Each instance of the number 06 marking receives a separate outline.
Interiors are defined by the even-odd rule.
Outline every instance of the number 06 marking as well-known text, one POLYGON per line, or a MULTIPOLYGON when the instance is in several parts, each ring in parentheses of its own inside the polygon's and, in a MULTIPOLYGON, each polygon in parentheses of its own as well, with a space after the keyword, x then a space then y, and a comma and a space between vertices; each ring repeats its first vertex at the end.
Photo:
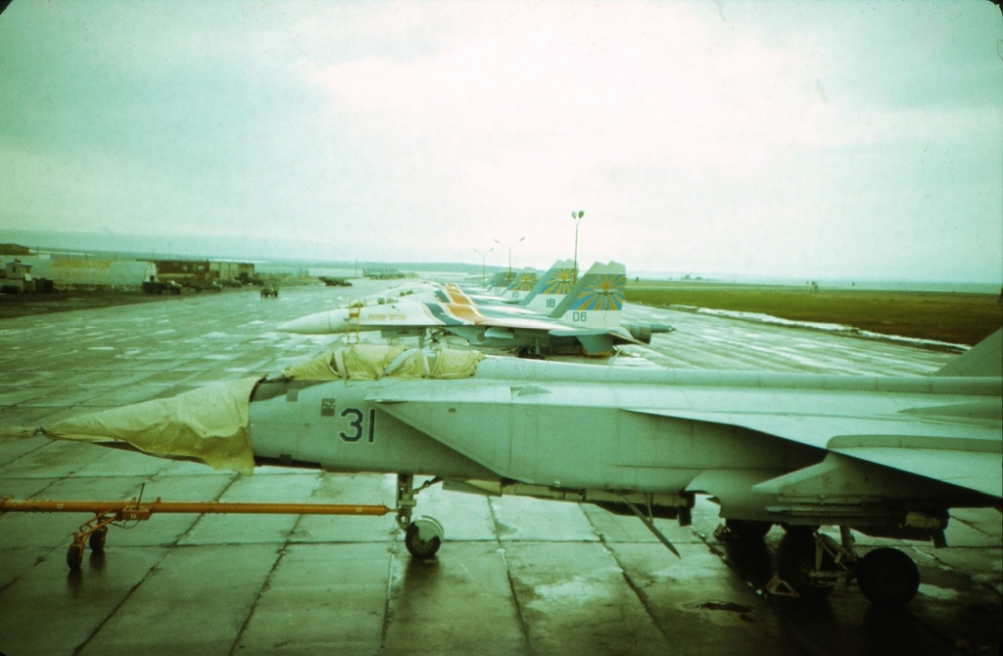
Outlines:
POLYGON ((357 442, 366 434, 369 443, 373 443, 375 438, 375 409, 370 409, 368 425, 368 431, 364 425, 365 414, 357 408, 347 408, 340 413, 342 418, 353 417, 349 422, 349 426, 355 430, 351 434, 339 432, 340 438, 344 441, 352 443, 357 442))

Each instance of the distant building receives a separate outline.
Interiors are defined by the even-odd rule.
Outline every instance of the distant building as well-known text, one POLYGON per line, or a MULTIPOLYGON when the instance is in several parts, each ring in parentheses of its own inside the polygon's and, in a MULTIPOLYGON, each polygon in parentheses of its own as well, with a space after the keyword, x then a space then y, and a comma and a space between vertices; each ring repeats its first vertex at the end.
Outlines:
POLYGON ((0 293, 20 293, 34 291, 34 282, 31 273, 32 265, 24 263, 17 259, 5 262, 0 272, 0 293))
MULTIPOLYGON (((32 277, 51 280, 56 288, 79 287, 138 287, 145 281, 157 275, 156 267, 151 261, 119 260, 52 255, 48 256, 17 258, 19 262, 30 267, 32 277)), ((10 260, 6 260, 4 265, 10 264, 10 260)))
POLYGON ((246 280, 254 277, 255 269, 253 264, 245 263, 202 260, 192 260, 173 259, 155 261, 160 281, 172 281, 182 284, 190 284, 203 285, 216 281, 246 280))
POLYGON ((0 244, 0 276, 6 285, 26 292, 30 286, 23 281, 46 279, 60 289, 75 287, 139 288, 145 282, 157 281, 172 282, 191 287, 203 288, 219 281, 247 281, 255 277, 255 265, 248 263, 174 259, 153 261, 48 253, 31 256, 28 248, 14 244, 0 244))
POLYGON ((216 272, 216 279, 224 281, 232 281, 242 279, 254 278, 255 272, 255 265, 250 263, 219 261, 221 262, 209 262, 210 272, 216 272))

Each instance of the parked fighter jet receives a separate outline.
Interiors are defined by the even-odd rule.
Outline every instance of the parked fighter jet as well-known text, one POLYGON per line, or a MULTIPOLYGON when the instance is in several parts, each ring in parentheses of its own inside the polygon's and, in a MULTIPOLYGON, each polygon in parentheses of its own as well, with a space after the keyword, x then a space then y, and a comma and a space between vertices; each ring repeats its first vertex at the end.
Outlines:
POLYGON ((494 273, 487 285, 487 290, 492 293, 501 293, 513 283, 516 274, 509 270, 505 270, 494 273))
POLYGON ((671 332, 670 326, 642 324, 621 324, 623 297, 626 284, 625 267, 613 261, 607 265, 596 263, 548 317, 511 316, 507 313, 490 313, 481 307, 467 303, 417 302, 403 301, 375 307, 343 308, 306 316, 278 326, 279 330, 303 334, 336 334, 379 330, 384 337, 423 336, 430 329, 459 336, 478 347, 522 349, 530 354, 553 353, 581 353, 594 356, 612 355, 616 343, 649 343, 654 332, 671 332))
MULTIPOLYGON (((359 314, 359 308, 392 304, 401 301, 426 303, 435 302, 459 305, 476 306, 488 316, 525 316, 538 318, 541 311, 550 313, 567 294, 571 286, 569 282, 573 271, 571 261, 557 261, 537 283, 531 291, 518 300, 490 294, 469 293, 453 283, 443 285, 429 280, 390 288, 379 293, 355 299, 339 309, 350 315, 359 314)), ((406 336, 407 332, 395 331, 392 336, 406 336)))
MULTIPOLYGON (((512 294, 506 295, 483 294, 463 288, 463 293, 479 305, 496 305, 500 303, 518 306, 537 313, 550 314, 571 290, 574 285, 575 277, 574 263, 570 260, 557 260, 548 271, 538 278, 536 283, 528 293, 519 292, 518 298, 514 298, 512 294)), ((445 297, 439 297, 444 302, 457 302, 445 297)))
POLYGON ((539 277, 535 269, 529 267, 520 272, 512 274, 514 277, 512 281, 499 295, 514 302, 518 302, 523 297, 531 291, 537 284, 539 277))
POLYGON ((905 603, 919 590, 919 570, 904 552, 884 547, 857 554, 850 529, 869 535, 908 539, 931 539, 943 547, 949 508, 998 506, 1003 496, 1003 437, 1001 409, 1003 373, 1002 330, 932 376, 893 377, 700 371, 642 370, 486 357, 474 351, 407 351, 402 347, 355 345, 285 369, 281 376, 228 382, 163 399, 64 420, 35 431, 51 438, 76 439, 135 449, 162 457, 192 459, 250 474, 256 464, 307 466, 334 472, 380 472, 398 475, 396 513, 410 553, 423 558, 434 556, 445 538, 441 524, 430 518, 411 519, 418 492, 441 481, 445 489, 593 503, 614 512, 637 515, 673 551, 651 518, 674 518, 688 524, 696 493, 712 494, 731 528, 742 536, 760 536, 775 522, 788 528, 788 545, 779 552, 779 574, 802 595, 821 594, 855 578, 866 596, 877 603, 905 603), (841 542, 816 531, 820 525, 839 525, 841 542), (435 477, 416 488, 414 476, 435 477))
POLYGON ((540 279, 535 287, 519 301, 520 305, 534 311, 548 313, 553 311, 574 287, 577 279, 577 273, 572 260, 557 261, 540 279))

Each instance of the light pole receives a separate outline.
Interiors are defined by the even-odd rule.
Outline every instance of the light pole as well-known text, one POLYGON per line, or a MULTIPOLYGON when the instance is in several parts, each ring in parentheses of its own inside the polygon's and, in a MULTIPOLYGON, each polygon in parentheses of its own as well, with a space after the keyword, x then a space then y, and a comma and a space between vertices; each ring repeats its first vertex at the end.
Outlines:
POLYGON ((493 246, 485 251, 482 251, 477 249, 473 249, 475 253, 481 255, 482 259, 482 287, 486 286, 485 260, 487 254, 493 251, 493 246))
POLYGON ((523 241, 526 238, 523 236, 517 241, 511 244, 505 244, 496 239, 493 240, 494 242, 506 247, 508 250, 508 283, 511 284, 513 277, 512 272, 511 255, 511 251, 512 247, 523 241))
POLYGON ((577 262, 577 249, 579 223, 584 215, 584 211, 580 210, 576 212, 572 210, 571 215, 575 223, 575 233, 574 256, 574 284, 578 283, 577 282, 578 267, 577 262))

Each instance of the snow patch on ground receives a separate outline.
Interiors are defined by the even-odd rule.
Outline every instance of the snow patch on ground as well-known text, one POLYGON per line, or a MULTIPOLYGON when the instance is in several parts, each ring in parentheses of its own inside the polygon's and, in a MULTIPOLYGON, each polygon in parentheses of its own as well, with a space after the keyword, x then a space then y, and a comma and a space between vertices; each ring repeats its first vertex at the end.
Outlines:
POLYGON ((732 319, 835 333, 846 334, 868 339, 888 341, 937 350, 950 350, 961 352, 969 350, 969 346, 933 340, 883 334, 864 330, 848 325, 790 320, 760 313, 734 311, 673 304, 672 308, 686 311, 732 319))

